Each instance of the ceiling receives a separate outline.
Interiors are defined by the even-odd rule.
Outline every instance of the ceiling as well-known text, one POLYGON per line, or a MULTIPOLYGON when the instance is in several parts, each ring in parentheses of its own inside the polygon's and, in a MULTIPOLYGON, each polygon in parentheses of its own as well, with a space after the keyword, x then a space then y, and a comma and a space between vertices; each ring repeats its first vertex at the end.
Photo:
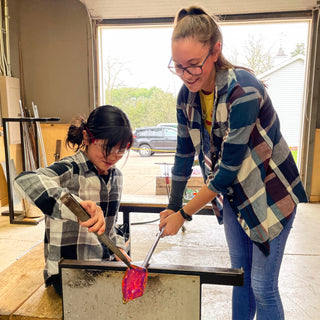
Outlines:
POLYGON ((246 14, 281 12, 310 11, 316 6, 320 6, 320 1, 314 0, 270 0, 266 1, 260 0, 201 0, 197 1, 179 0, 92 0, 78 0, 85 4, 90 14, 93 19, 126 19, 151 18, 174 17, 178 10, 183 7, 187 7, 191 5, 199 5, 206 9, 207 12, 213 15, 223 15, 246 14))

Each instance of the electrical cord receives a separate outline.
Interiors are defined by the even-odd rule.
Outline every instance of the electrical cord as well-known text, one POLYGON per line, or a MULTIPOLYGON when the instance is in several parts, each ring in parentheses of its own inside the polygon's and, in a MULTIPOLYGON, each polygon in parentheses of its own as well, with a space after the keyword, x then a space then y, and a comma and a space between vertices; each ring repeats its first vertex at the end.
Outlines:
POLYGON ((131 225, 141 225, 151 223, 156 222, 160 220, 160 218, 156 218, 158 219, 148 221, 144 221, 140 222, 131 223, 131 225))

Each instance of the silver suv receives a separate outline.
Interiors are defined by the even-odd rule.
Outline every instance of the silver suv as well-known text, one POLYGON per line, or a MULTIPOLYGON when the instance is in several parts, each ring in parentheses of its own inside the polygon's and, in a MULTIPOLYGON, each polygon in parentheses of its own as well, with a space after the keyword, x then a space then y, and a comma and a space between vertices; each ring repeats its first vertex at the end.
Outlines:
POLYGON ((132 150, 139 152, 141 157, 148 157, 152 155, 157 152, 158 153, 162 152, 163 153, 171 152, 174 153, 176 149, 177 141, 177 129, 173 127, 168 127, 157 126, 153 127, 145 127, 139 128, 134 131, 134 141, 133 145, 132 150))

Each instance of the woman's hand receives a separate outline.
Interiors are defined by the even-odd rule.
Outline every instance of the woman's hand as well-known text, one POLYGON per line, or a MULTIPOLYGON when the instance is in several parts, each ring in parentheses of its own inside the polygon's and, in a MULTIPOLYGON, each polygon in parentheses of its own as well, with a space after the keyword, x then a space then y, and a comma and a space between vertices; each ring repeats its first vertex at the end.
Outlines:
MULTIPOLYGON (((130 257, 124 249, 120 248, 119 249, 123 254, 129 261, 129 262, 133 262, 132 261, 130 257)), ((116 261, 122 261, 116 254, 115 257, 116 261)))
POLYGON ((80 203, 83 208, 87 211, 91 218, 84 222, 79 221, 79 224, 84 227, 87 227, 89 232, 97 232, 98 236, 104 233, 106 226, 104 216, 101 207, 98 206, 95 202, 88 200, 86 201, 81 201, 80 203))
POLYGON ((182 216, 178 210, 178 212, 174 212, 173 210, 166 209, 160 213, 160 220, 159 229, 161 230, 164 225, 165 227, 162 236, 163 237, 177 234, 179 230, 182 226, 184 224, 185 220, 182 216))
POLYGON ((162 221, 170 215, 176 212, 170 209, 166 209, 160 212, 160 222, 162 221))

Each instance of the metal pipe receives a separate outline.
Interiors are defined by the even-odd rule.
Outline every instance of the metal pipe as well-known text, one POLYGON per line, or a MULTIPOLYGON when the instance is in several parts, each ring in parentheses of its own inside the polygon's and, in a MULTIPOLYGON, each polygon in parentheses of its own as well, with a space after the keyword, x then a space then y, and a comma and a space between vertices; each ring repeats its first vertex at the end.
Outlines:
POLYGON ((5 156, 6 170, 7 187, 8 197, 9 210, 10 224, 13 222, 14 218, 14 209, 12 193, 12 188, 10 170, 10 161, 9 140, 9 130, 7 119, 3 119, 3 123, 4 141, 5 156))
POLYGON ((142 268, 146 269, 147 268, 151 257, 157 245, 164 230, 164 226, 159 232, 157 236, 148 253, 142 265, 142 268))

